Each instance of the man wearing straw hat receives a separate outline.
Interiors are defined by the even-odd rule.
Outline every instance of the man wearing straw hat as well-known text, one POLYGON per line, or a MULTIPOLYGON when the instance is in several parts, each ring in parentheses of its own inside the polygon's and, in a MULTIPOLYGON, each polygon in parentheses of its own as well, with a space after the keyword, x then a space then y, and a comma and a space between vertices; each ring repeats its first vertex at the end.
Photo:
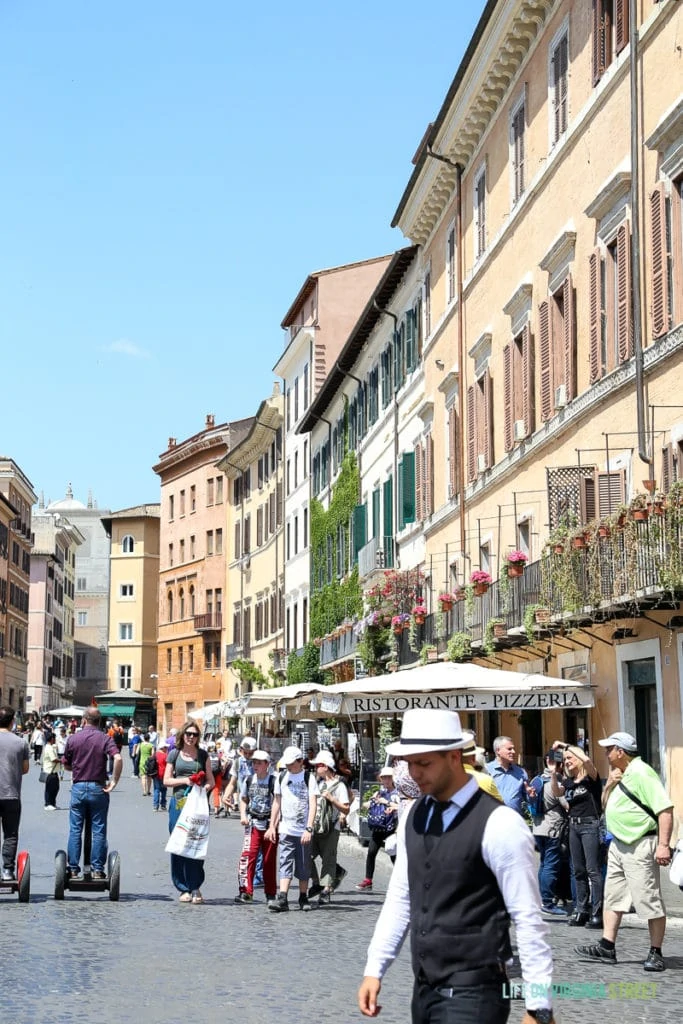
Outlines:
POLYGON ((404 715, 400 740, 386 747, 389 755, 405 759, 422 795, 399 825, 396 864, 367 955, 367 963, 358 995, 359 1010, 368 1017, 381 1012, 377 1001, 383 975, 397 955, 409 930, 414 983, 411 1011, 413 1024, 504 1024, 510 1011, 505 965, 512 955, 509 931, 511 917, 515 924, 527 1009, 522 1024, 552 1024, 552 961, 546 926, 542 918, 533 840, 522 817, 483 791, 463 767, 462 750, 471 740, 463 735, 458 714, 449 711, 411 710, 404 715))

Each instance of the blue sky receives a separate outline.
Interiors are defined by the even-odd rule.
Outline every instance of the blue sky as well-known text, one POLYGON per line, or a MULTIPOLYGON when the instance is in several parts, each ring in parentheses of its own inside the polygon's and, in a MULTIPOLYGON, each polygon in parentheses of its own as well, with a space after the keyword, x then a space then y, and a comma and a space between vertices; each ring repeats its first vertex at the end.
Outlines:
POLYGON ((116 0, 108 3, 89 0, 0 0, 0 79, 2 231, 0 245, 0 324, 4 369, 0 454, 13 457, 45 498, 62 498, 69 480, 81 501, 91 487, 100 507, 118 508, 158 499, 158 478, 150 470, 171 435, 181 439, 201 429, 208 411, 220 422, 251 415, 272 387, 272 368, 283 345, 280 321, 310 271, 391 252, 406 242, 389 224, 412 170, 411 160, 428 122, 435 117, 485 3, 481 0, 433 4, 425 14, 412 0, 241 4, 233 0, 116 0))

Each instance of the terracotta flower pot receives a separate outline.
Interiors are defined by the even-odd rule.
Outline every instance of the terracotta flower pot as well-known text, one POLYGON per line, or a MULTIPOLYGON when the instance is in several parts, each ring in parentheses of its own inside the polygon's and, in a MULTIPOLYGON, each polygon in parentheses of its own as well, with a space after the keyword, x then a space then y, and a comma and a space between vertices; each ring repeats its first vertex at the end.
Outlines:
POLYGON ((451 612, 453 606, 453 602, 446 600, 441 600, 440 602, 441 606, 441 610, 445 613, 451 612))
POLYGON ((504 638, 507 634, 507 630, 505 624, 495 624, 493 627, 493 634, 494 638, 504 638))
POLYGON ((415 622, 418 625, 423 625, 425 621, 425 615, 423 614, 417 614, 414 616, 415 622))
POLYGON ((665 503, 654 503, 652 509, 653 514, 659 516, 664 516, 666 511, 666 507, 665 503))
POLYGON ((610 531, 609 527, 605 526, 599 526, 598 529, 598 535, 603 538, 610 538, 610 531))
POLYGON ((546 609, 537 609, 534 614, 535 622, 540 625, 548 623, 550 619, 550 612, 546 609))
POLYGON ((581 550, 586 548, 586 542, 585 537, 581 536, 577 536, 572 539, 572 547, 576 550, 581 550))
POLYGON ((518 578, 523 576, 525 567, 525 562, 509 562, 507 571, 508 577, 513 578, 518 578))
POLYGON ((632 516, 635 522, 643 522, 647 521, 649 514, 648 509, 646 508, 644 509, 632 509, 632 516))
POLYGON ((564 545, 561 543, 557 543, 559 544, 555 544, 553 548, 553 552, 555 555, 559 555, 563 554, 564 549, 564 545))
POLYGON ((473 592, 475 596, 482 596, 486 594, 489 588, 489 584, 485 582, 477 582, 473 584, 473 592))

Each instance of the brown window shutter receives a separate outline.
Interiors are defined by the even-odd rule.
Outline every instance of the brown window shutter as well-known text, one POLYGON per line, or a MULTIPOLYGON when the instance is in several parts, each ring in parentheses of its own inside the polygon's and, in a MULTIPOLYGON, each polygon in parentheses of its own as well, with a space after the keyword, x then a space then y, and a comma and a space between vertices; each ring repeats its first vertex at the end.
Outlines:
POLYGON ((283 491, 282 484, 278 483, 276 487, 276 525, 278 526, 282 525, 283 517, 283 491))
POLYGON ((541 418, 545 423, 551 418, 553 409, 553 390, 550 344, 550 315, 549 302, 545 301, 539 305, 539 331, 541 418))
POLYGON ((482 430, 482 434, 480 442, 480 451, 484 455, 486 468, 489 469, 493 466, 493 426, 492 379, 490 371, 487 369, 484 374, 482 384, 482 415, 481 420, 482 430))
POLYGON ((631 272, 630 249, 630 235, 629 226, 625 223, 619 229, 617 233, 616 251, 617 275, 617 322, 619 361, 624 362, 631 358, 633 354, 633 327, 631 303, 631 272))
POLYGON ((260 506, 257 510, 257 547, 260 547, 263 543, 263 510, 260 506))
POLYGON ((425 516, 430 517, 434 511, 434 453, 433 440, 431 434, 428 434, 425 440, 425 497, 424 501, 425 507, 425 516))
POLYGON ((535 378, 534 349, 530 323, 526 323, 522 333, 522 371, 523 389, 522 404, 525 436, 528 437, 532 435, 535 429, 535 378))
POLYGON ((629 0, 616 0, 615 9, 615 48, 618 55, 626 46, 629 41, 629 0))
POLYGON ((662 454, 661 488, 664 493, 668 493, 674 480, 673 465, 673 445, 670 443, 662 448, 662 454))
POLYGON ((416 504, 416 518, 419 523, 425 519, 424 510, 423 465, 423 451, 422 444, 419 442, 414 445, 415 463, 416 504))
POLYGON ((449 453, 449 498, 455 497, 458 487, 458 441, 457 418, 455 407, 451 405, 448 410, 448 431, 449 453))
POLYGON ((593 86, 597 84, 604 71, 604 44, 603 40, 604 32, 602 13, 602 0, 593 0, 592 51, 593 86))
POLYGON ((503 384, 504 418, 503 430, 504 440, 504 449, 507 453, 512 450, 514 444, 513 431, 513 421, 514 415, 513 404, 512 371, 512 346, 509 344, 503 348, 503 384))
POLYGON ((474 385, 467 388, 467 472, 469 481, 475 480, 477 475, 475 438, 476 437, 475 426, 475 398, 474 385))
POLYGON ((564 379, 568 401, 576 397, 576 321, 574 288, 571 274, 569 274, 563 283, 563 305, 564 309, 563 324, 564 379))
POLYGON ((651 226, 651 277, 652 299, 652 326, 653 338, 661 337, 669 331, 670 327, 668 283, 668 257, 666 222, 666 199, 664 183, 660 182, 650 196, 651 226))
POLYGON ((609 472, 601 471, 596 472, 596 489, 597 505, 596 514, 601 517, 613 514, 619 505, 625 503, 626 493, 626 486, 625 471, 618 470, 609 472))
POLYGON ((583 524, 587 524, 596 518, 596 476, 584 477, 582 476, 579 481, 580 489, 580 508, 581 520, 583 524))
POLYGON ((599 250, 595 249, 589 259, 589 356, 590 384, 595 383, 603 374, 601 351, 601 284, 600 280, 601 262, 601 255, 599 250))
POLYGON ((234 558, 241 558, 241 526, 240 522, 236 522, 234 530, 234 558))

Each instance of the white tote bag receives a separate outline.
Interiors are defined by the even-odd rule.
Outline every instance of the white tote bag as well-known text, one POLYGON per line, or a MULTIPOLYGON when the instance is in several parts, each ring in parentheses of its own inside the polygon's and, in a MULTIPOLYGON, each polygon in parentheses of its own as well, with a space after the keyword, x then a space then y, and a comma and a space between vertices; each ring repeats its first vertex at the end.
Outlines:
POLYGON ((209 813, 208 798, 204 789, 197 785, 193 785, 165 848, 166 852, 191 859, 202 860, 206 858, 209 835, 209 813))
POLYGON ((683 888, 683 840, 679 840, 675 849, 670 867, 670 880, 673 884, 683 888))

